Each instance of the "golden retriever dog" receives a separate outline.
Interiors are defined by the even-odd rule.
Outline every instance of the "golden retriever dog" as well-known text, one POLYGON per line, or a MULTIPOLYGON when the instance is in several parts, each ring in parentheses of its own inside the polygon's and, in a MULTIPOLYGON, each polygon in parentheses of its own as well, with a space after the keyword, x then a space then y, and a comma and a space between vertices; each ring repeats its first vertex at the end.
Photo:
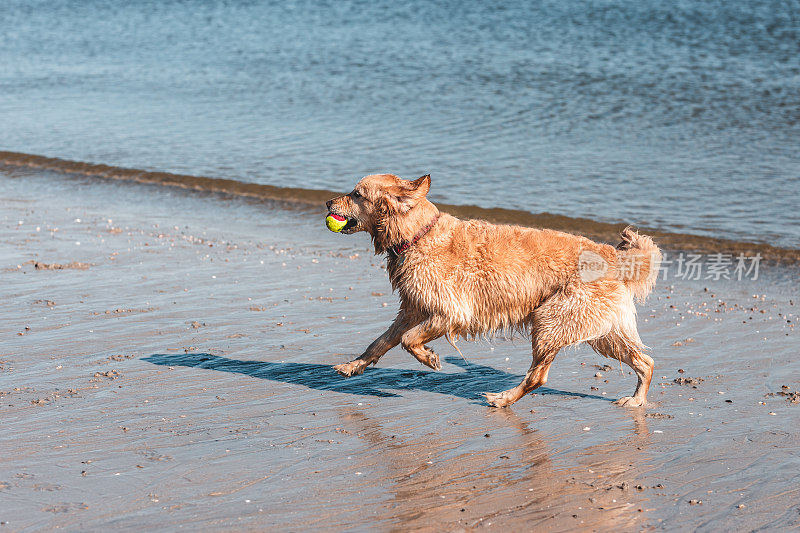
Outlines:
POLYGON ((344 376, 358 375, 398 343, 423 364, 435 370, 442 369, 438 357, 426 344, 442 336, 472 338, 500 332, 520 331, 532 335, 532 365, 519 385, 503 392, 484 394, 488 403, 496 407, 507 407, 547 381, 549 369, 557 353, 564 347, 586 342, 600 355, 624 362, 636 372, 638 383, 633 396, 620 398, 617 404, 632 407, 644 406, 653 371, 653 359, 647 355, 637 330, 634 298, 642 300, 650 293, 658 275, 661 253, 651 239, 626 228, 618 248, 579 236, 551 230, 492 224, 482 220, 461 220, 438 210, 426 197, 431 185, 430 175, 407 181, 389 173, 364 177, 349 194, 327 201, 328 213, 346 221, 341 233, 368 232, 377 254, 388 254, 387 268, 392 287, 400 293, 400 311, 391 326, 356 359, 333 367, 344 376))

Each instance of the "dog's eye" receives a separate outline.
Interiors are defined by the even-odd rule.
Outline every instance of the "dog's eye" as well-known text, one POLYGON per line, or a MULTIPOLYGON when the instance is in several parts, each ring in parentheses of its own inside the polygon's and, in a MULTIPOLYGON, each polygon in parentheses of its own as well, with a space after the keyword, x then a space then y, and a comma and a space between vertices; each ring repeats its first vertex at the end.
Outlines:
POLYGON ((354 190, 351 194, 352 198, 357 199, 362 197, 362 196, 359 192, 354 190))

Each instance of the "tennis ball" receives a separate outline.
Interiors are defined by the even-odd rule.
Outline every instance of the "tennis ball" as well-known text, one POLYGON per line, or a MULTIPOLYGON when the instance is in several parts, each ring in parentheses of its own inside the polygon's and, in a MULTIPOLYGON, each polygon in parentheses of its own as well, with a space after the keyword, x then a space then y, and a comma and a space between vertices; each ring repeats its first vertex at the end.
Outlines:
POLYGON ((333 214, 329 214, 326 218, 326 225, 329 230, 333 232, 340 232, 347 224, 347 219, 341 215, 333 214))

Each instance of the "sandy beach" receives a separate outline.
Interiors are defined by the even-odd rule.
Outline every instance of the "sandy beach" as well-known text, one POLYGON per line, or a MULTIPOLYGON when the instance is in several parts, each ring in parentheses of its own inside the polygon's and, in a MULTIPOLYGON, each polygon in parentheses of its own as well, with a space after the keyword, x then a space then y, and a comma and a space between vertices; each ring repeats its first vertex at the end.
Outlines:
MULTIPOLYGON (((800 150, 800 67, 798 45, 800 1, 397 2, 393 0, 324 2, 3 0, 0 23, 0 532, 125 531, 800 531, 800 150), (613 402, 634 392, 638 379, 629 368, 579 345, 558 353, 545 384, 507 409, 490 408, 483 396, 517 386, 531 365, 531 340, 524 336, 432 342, 443 367, 436 373, 396 347, 365 373, 346 380, 333 367, 356 357, 394 320, 400 303, 366 234, 342 235, 326 230, 326 201, 350 190, 364 176, 384 173, 431 182, 425 198, 454 217, 564 231, 616 246, 628 224, 652 239, 665 254, 655 291, 638 308, 638 329, 656 364, 646 407, 622 409, 613 402)), ((517 282, 486 301, 485 310, 516 301, 523 321, 543 312, 541 297, 570 296, 567 284, 528 292, 517 282)), ((540 258, 552 275, 568 246, 501 239, 512 255, 525 279, 540 258)), ((454 261, 423 286, 446 294, 447 280, 465 288, 494 271, 480 244, 480 261, 454 261), (471 267, 472 278, 458 278, 459 264, 471 267)), ((402 240, 424 246, 429 220, 457 223, 424 203, 402 240)), ((446 314, 470 315, 457 301, 446 314)))
POLYGON ((445 358, 442 372, 430 371, 396 348, 363 375, 344 380, 331 367, 356 355, 392 320, 398 306, 381 263, 364 235, 347 238, 325 230, 324 210, 268 201, 30 169, 0 170, 0 249, 3 289, 0 305, 0 520, 3 531, 135 529, 494 530, 786 529, 800 526, 800 403, 800 360, 797 356, 797 266, 762 263, 757 280, 666 279, 639 311, 640 331, 657 364, 647 409, 621 409, 611 402, 632 390, 636 377, 582 347, 561 352, 545 387, 506 410, 489 409, 478 394, 514 386, 531 363, 527 338, 459 343, 464 359, 443 340, 433 346, 445 358))

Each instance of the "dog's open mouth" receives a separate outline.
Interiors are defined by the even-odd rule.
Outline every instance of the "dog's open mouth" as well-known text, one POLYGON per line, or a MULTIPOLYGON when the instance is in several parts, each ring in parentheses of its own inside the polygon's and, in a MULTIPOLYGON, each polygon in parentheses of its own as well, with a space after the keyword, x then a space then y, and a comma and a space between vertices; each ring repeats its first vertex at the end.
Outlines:
POLYGON ((329 212, 326 218, 326 225, 331 231, 338 232, 346 232, 354 227, 358 225, 358 220, 354 218, 341 215, 335 213, 329 212))

